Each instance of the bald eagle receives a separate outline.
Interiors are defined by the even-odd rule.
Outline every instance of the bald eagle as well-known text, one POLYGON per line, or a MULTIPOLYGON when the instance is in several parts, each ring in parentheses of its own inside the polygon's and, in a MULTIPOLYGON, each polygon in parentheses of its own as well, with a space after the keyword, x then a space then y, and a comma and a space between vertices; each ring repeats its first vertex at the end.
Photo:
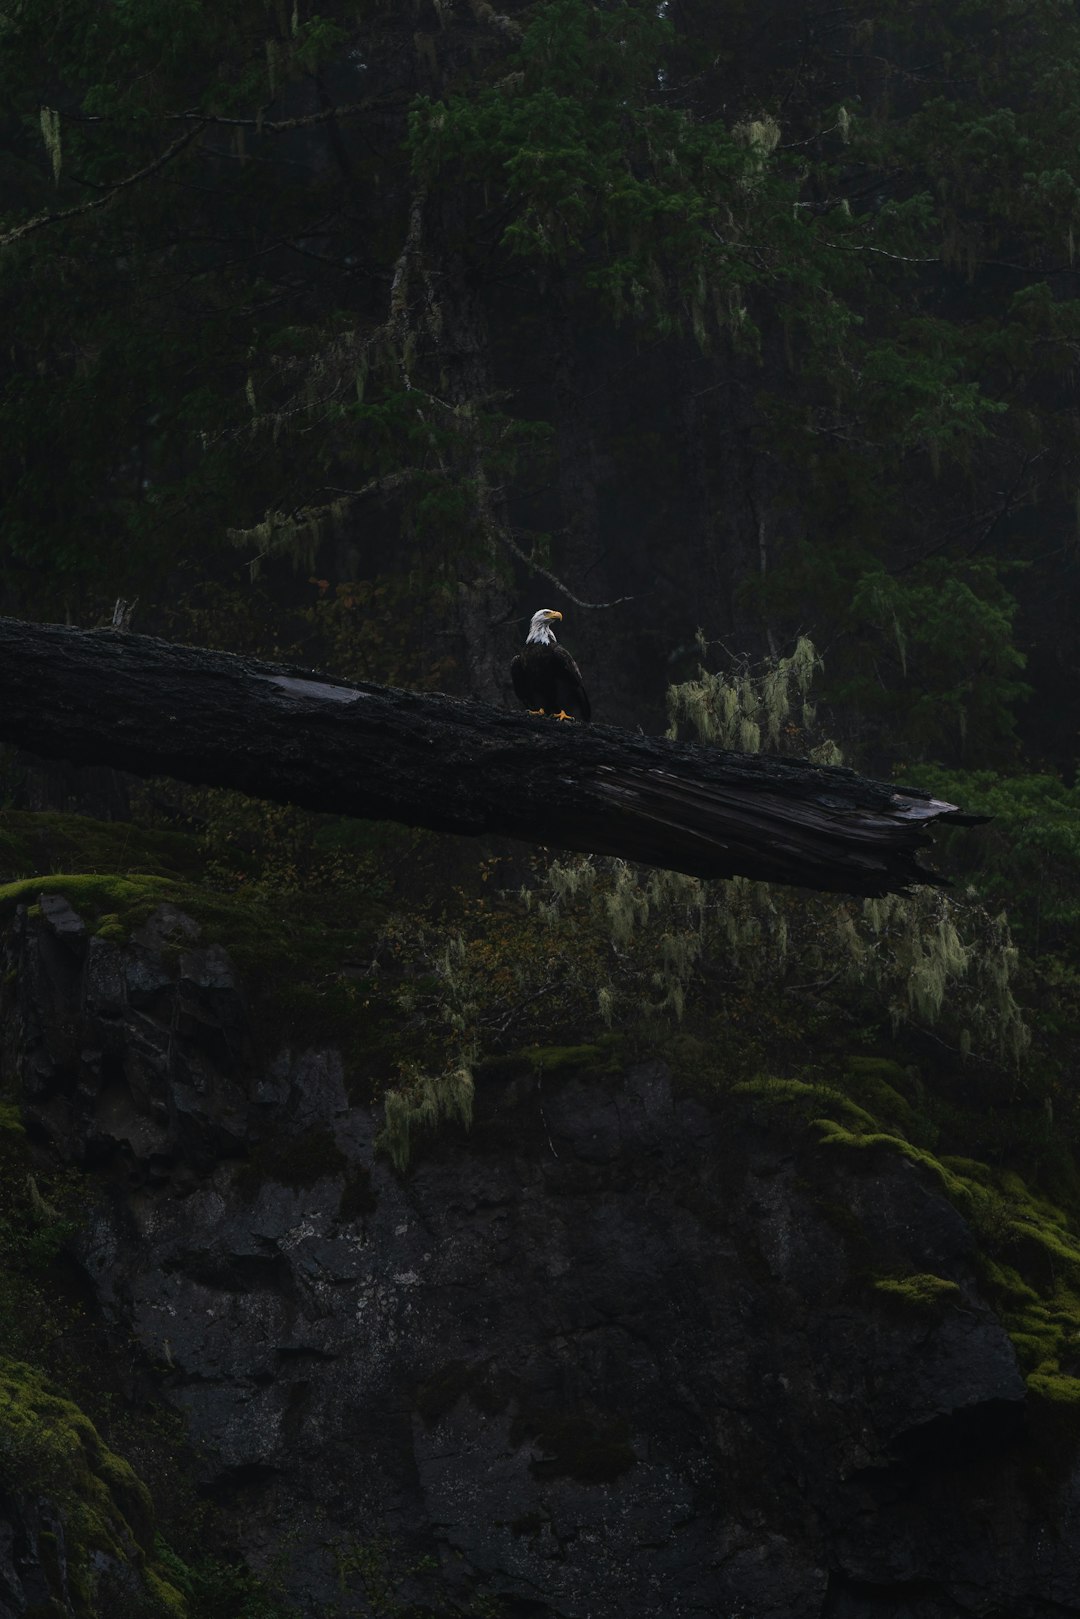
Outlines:
POLYGON ((515 692, 522 703, 534 714, 546 714, 560 720, 575 719, 588 723, 592 715, 590 705, 577 664, 569 653, 557 644, 551 624, 563 616, 557 610, 540 609, 533 615, 525 647, 511 662, 511 675, 515 692))

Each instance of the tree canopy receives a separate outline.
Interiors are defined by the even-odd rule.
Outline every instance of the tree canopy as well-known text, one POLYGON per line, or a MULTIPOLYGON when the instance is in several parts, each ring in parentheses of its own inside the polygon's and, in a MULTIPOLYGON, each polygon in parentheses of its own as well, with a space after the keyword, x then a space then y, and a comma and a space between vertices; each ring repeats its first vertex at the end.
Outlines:
MULTIPOLYGON (((499 10, 482 0, 433 0, 412 10, 376 3, 218 6, 17 2, 5 12, 0 290, 14 364, 2 394, 3 586, 8 609, 93 618, 111 594, 142 595, 145 627, 205 631, 209 586, 221 636, 263 649, 309 641, 344 673, 498 695, 513 614, 543 596, 614 607, 578 614, 577 648, 606 655, 599 694, 614 719, 635 718, 691 660, 696 626, 743 652, 766 653, 808 627, 826 654, 828 695, 866 741, 902 754, 993 766, 1013 753, 1018 706, 1063 684, 1080 491, 1075 386, 1080 24, 1067 4, 805 6, 544 0, 499 10), (269 635, 233 580, 249 565, 282 608, 269 635)), ((1060 756, 1061 739, 1033 716, 1039 744, 1060 756)))

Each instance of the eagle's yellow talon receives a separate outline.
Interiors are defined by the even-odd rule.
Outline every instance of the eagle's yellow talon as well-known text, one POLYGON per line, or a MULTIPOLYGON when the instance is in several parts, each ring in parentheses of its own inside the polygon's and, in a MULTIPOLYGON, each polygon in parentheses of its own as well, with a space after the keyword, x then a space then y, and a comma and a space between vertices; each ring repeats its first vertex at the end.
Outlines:
POLYGON ((537 709, 529 709, 528 713, 533 716, 545 716, 546 712, 542 707, 537 709))
POLYGON ((574 716, 571 715, 562 710, 552 716, 555 720, 564 721, 569 721, 573 722, 574 716))

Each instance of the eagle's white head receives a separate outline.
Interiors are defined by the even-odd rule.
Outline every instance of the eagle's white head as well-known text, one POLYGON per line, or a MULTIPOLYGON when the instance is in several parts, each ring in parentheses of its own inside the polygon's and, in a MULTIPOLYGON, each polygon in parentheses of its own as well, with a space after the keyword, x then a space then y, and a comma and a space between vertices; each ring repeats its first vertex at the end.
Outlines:
POLYGON ((532 616, 529 633, 527 639, 527 644, 531 643, 552 644, 555 640, 555 636, 550 624, 557 620, 561 622, 563 615, 558 610, 540 609, 532 616))

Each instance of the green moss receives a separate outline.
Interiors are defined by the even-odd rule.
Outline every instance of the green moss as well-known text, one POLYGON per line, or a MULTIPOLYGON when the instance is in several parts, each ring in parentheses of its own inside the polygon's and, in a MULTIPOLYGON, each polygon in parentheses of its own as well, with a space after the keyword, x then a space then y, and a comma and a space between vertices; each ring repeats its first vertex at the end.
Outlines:
POLYGON ((296 1135, 285 1133, 267 1138, 236 1170, 234 1184, 243 1197, 250 1199, 256 1195, 260 1186, 268 1180, 296 1190, 309 1188, 325 1178, 342 1176, 347 1166, 347 1160, 326 1127, 313 1127, 296 1135))
POLYGON ((825 1105, 844 1117, 854 1129, 872 1130, 877 1122, 872 1115, 834 1087, 793 1079, 777 1079, 766 1075, 753 1080, 741 1082, 732 1087, 732 1095, 747 1097, 768 1107, 783 1106, 806 1123, 814 1122, 815 1116, 825 1105))
POLYGON ((593 1072, 613 1072, 617 1066, 612 1041, 602 1043, 573 1045, 569 1046, 533 1046, 524 1048, 520 1054, 533 1069, 546 1075, 586 1070, 593 1072))
MULTIPOLYGON (((382 909, 356 894, 312 897, 296 892, 277 895, 252 891, 223 894, 185 880, 156 875, 82 872, 25 878, 0 886, 0 924, 19 904, 27 904, 32 920, 41 918, 37 902, 43 893, 63 895, 94 935, 121 944, 167 903, 195 921, 198 945, 219 945, 226 951, 253 1005, 252 1025, 266 1053, 284 1046, 302 1047, 331 1040, 343 1050, 353 1101, 368 1101, 373 1094, 372 1071, 385 1047, 387 1069, 394 1036, 401 1036, 400 1013, 384 1029, 379 1021, 386 1009, 368 982, 356 979, 352 963, 370 959, 382 909)), ((177 951, 192 941, 181 937, 173 948, 177 951)))
POLYGON ((824 1145, 864 1151, 879 1149, 895 1153, 929 1171, 941 1184, 950 1197, 961 1203, 967 1198, 964 1182, 951 1173, 938 1158, 924 1148, 917 1147, 902 1136, 878 1130, 852 1130, 830 1118, 816 1118, 811 1121, 824 1145))
POLYGON ((0 1133, 9 1132, 20 1137, 25 1135, 25 1128, 22 1121, 19 1107, 14 1103, 6 1101, 0 1101, 0 1133))
POLYGON ((149 1494, 128 1463, 107 1448, 93 1424, 73 1402, 56 1393, 40 1371, 22 1362, 0 1359, 0 1454, 5 1472, 23 1487, 50 1500, 63 1517, 69 1568, 69 1583, 81 1619, 107 1619, 96 1598, 99 1569, 93 1554, 101 1553, 134 1571, 144 1588, 152 1612, 173 1619, 184 1619, 187 1609, 182 1596, 153 1564, 153 1513, 149 1494))
POLYGON ((919 1088, 909 1071, 894 1061, 876 1057, 856 1056, 847 1058, 844 1064, 844 1089, 879 1121, 895 1126, 910 1140, 919 1145, 933 1147, 939 1135, 938 1129, 908 1097, 908 1091, 917 1097, 919 1088))
POLYGON ((960 1297, 960 1289, 955 1282, 931 1273, 916 1273, 904 1276, 882 1277, 874 1280, 874 1289, 892 1301, 920 1311, 935 1311, 960 1297))
POLYGON ((150 875, 120 876, 116 874, 63 874, 58 873, 17 880, 0 886, 0 918, 11 913, 19 904, 27 905, 33 913, 42 894, 62 894, 93 932, 104 919, 113 934, 126 937, 132 927, 146 921, 159 904, 173 897, 178 885, 168 878, 150 875))
POLYGON ((189 1610, 194 1619, 298 1619, 295 1609, 282 1602, 266 1584, 241 1562, 226 1562, 215 1556, 202 1554, 187 1561, 159 1537, 156 1548, 160 1568, 174 1593, 182 1593, 182 1606, 176 1610, 164 1608, 165 1619, 183 1619, 189 1610))
MULTIPOLYGON (((900 1156, 932 1176, 971 1225, 979 1245, 978 1269, 982 1288, 1012 1337, 1022 1369, 1029 1372, 1057 1368, 1061 1356, 1080 1344, 1080 1240, 1069 1213, 1034 1189, 1015 1168, 956 1154, 936 1154, 926 1146, 926 1123, 897 1088, 902 1084, 914 1090, 910 1074, 883 1060, 855 1059, 846 1064, 834 1085, 811 1084, 804 1080, 763 1078, 735 1087, 735 1092, 810 1128, 824 1147, 860 1153, 884 1152, 900 1156), (854 1105, 841 1087, 851 1083, 861 1100, 854 1105), (909 1130, 922 1138, 913 1142, 909 1130)), ((926 1307, 951 1295, 936 1292, 933 1278, 882 1278, 874 1283, 878 1291, 901 1302, 926 1307)))
POLYGON ((1037 1372, 1030 1375, 1027 1380, 1028 1388, 1043 1399, 1052 1402, 1056 1405, 1072 1407, 1080 1413, 1080 1377, 1067 1376, 1056 1372, 1037 1372))
POLYGON ((153 1568, 148 1566, 144 1571, 144 1581, 151 1598, 157 1604, 163 1619, 188 1619, 189 1612, 188 1603, 178 1589, 153 1568))
POLYGON ((103 822, 84 816, 6 810, 0 813, 0 878, 6 883, 37 874, 63 870, 86 872, 141 873, 173 877, 194 876, 201 868, 201 856, 196 840, 187 834, 147 829, 130 822, 103 822))
POLYGON ((980 1254, 978 1262, 980 1278, 987 1287, 993 1290, 996 1296, 1008 1306, 1020 1308, 1030 1305, 1041 1307, 1038 1293, 1028 1285, 1014 1268, 997 1262, 984 1254, 980 1254))

